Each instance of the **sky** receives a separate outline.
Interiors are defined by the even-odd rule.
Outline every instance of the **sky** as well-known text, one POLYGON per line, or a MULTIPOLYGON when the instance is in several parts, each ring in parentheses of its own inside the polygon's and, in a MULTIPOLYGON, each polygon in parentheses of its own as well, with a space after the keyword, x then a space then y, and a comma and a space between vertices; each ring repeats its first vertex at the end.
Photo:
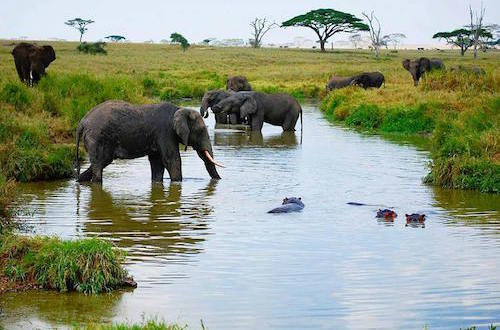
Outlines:
MULTIPOLYGON (((329 8, 351 13, 361 18, 361 13, 374 11, 382 26, 382 35, 397 32, 406 34, 405 44, 436 44, 440 42, 431 38, 433 34, 440 31, 448 31, 468 23, 468 8, 469 4, 478 9, 482 0, 423 0, 418 1, 388 0, 371 1, 367 0, 338 0, 334 1, 304 0, 263 0, 241 1, 210 0, 206 1, 183 0, 179 1, 163 0, 123 0, 119 1, 105 0, 88 0, 82 1, 60 0, 2 0, 0 15, 0 39, 17 38, 23 36, 37 40, 56 38, 71 40, 78 40, 79 32, 63 24, 66 20, 78 17, 94 20, 83 39, 93 42, 111 34, 122 35, 132 41, 140 41, 169 39, 170 33, 177 32, 182 34, 191 42, 198 42, 207 38, 239 38, 247 40, 250 36, 250 21, 256 17, 266 17, 272 21, 280 23, 288 19, 314 9, 329 8)), ((264 39, 265 43, 283 43, 292 42, 294 37, 302 37, 317 40, 313 31, 306 28, 278 28, 269 32, 264 39)), ((483 4, 486 9, 485 23, 500 23, 500 0, 483 0, 483 4)), ((347 39, 348 35, 336 35, 330 41, 334 42, 347 39)))

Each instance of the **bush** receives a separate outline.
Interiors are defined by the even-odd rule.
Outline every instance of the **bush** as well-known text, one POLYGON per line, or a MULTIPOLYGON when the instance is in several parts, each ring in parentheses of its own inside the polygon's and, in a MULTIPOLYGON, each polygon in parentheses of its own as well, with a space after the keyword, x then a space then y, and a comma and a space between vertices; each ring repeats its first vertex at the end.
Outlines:
POLYGON ((386 110, 380 129, 385 132, 412 134, 419 133, 430 132, 434 129, 435 123, 434 119, 428 110, 426 106, 422 105, 421 105, 407 109, 403 108, 394 108, 386 110))
POLYGON ((379 107, 375 105, 361 105, 356 108, 345 120, 347 125, 367 129, 375 129, 379 127, 382 121, 383 116, 381 111, 379 107))
POLYGON ((125 255, 109 243, 98 239, 89 239, 70 241, 63 241, 58 238, 42 237, 30 237, 11 235, 1 235, 0 240, 0 272, 14 281, 32 281, 47 289, 55 289, 59 291, 75 291, 87 293, 99 293, 109 291, 122 285, 127 277, 127 273, 121 265, 125 255))
POLYGON ((27 87, 19 83, 7 83, 0 92, 0 100, 14 106, 16 110, 22 110, 26 108, 30 103, 30 97, 28 93, 27 87))
POLYGON ((103 47, 107 44, 104 42, 99 42, 91 43, 83 42, 77 46, 77 50, 80 52, 93 55, 100 54, 107 55, 107 51, 103 47))

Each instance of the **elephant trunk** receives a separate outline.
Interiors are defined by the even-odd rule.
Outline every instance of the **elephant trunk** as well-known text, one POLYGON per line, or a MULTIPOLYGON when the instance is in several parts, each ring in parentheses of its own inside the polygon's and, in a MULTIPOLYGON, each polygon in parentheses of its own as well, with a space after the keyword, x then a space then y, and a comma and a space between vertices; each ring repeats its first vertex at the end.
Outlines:
POLYGON ((202 103, 200 109, 200 113, 203 118, 208 118, 209 114, 208 112, 209 104, 208 99, 204 97, 202 101, 202 103))
POLYGON ((196 150, 200 158, 204 161, 207 171, 212 179, 221 179, 216 169, 216 165, 221 166, 221 165, 215 162, 213 158, 213 153, 211 148, 210 146, 209 150, 205 149, 206 150, 196 150))

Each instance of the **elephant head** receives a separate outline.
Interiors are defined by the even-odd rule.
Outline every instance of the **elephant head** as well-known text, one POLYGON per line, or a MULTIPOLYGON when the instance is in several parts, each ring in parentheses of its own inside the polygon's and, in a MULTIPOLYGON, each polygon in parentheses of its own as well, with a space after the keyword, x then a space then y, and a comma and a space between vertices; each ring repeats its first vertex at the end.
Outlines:
POLYGON ((234 92, 230 90, 226 91, 227 90, 213 90, 205 93, 203 97, 202 102, 200 109, 200 113, 202 117, 207 118, 208 118, 209 113, 208 112, 208 108, 210 108, 225 98, 226 98, 230 96, 235 93, 234 92))
POLYGON ((431 70, 431 63, 429 59, 424 57, 423 57, 416 60, 410 61, 412 60, 407 59, 402 62, 404 68, 411 73, 414 81, 414 86, 417 86, 420 78, 421 78, 424 73, 431 70))
POLYGON ((245 76, 232 76, 234 77, 229 77, 226 82, 226 88, 227 90, 231 90, 236 92, 243 91, 252 91, 252 88, 247 79, 245 76))
POLYGON ((243 119, 247 117, 257 113, 257 103, 251 93, 243 92, 239 92, 229 97, 224 99, 212 107, 214 113, 234 113, 239 114, 240 118, 243 119))
POLYGON ((216 170, 215 166, 223 167, 223 165, 217 163, 213 158, 213 152, 207 128, 200 114, 194 110, 186 109, 180 109, 175 112, 173 119, 173 128, 180 142, 187 147, 188 146, 192 146, 197 152, 199 156, 204 162, 209 175, 214 179, 220 179, 220 177, 216 170))

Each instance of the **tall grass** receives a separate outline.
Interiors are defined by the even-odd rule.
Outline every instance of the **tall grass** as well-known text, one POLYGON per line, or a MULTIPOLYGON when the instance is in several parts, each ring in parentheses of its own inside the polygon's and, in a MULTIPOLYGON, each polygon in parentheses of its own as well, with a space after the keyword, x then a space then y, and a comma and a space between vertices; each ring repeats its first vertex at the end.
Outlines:
POLYGON ((159 321, 154 319, 152 320, 145 320, 140 323, 132 323, 134 324, 126 323, 102 324, 89 324, 83 327, 77 326, 73 328, 76 330, 183 330, 187 329, 187 326, 182 326, 174 324, 168 324, 163 321, 159 321))
POLYGON ((13 281, 28 282, 34 282, 44 288, 62 291, 75 291, 87 293, 99 293, 109 291, 121 285, 128 274, 122 267, 123 253, 113 247, 110 243, 97 239, 87 239, 75 241, 65 241, 52 237, 31 237, 15 235, 0 235, 0 272, 13 281))

